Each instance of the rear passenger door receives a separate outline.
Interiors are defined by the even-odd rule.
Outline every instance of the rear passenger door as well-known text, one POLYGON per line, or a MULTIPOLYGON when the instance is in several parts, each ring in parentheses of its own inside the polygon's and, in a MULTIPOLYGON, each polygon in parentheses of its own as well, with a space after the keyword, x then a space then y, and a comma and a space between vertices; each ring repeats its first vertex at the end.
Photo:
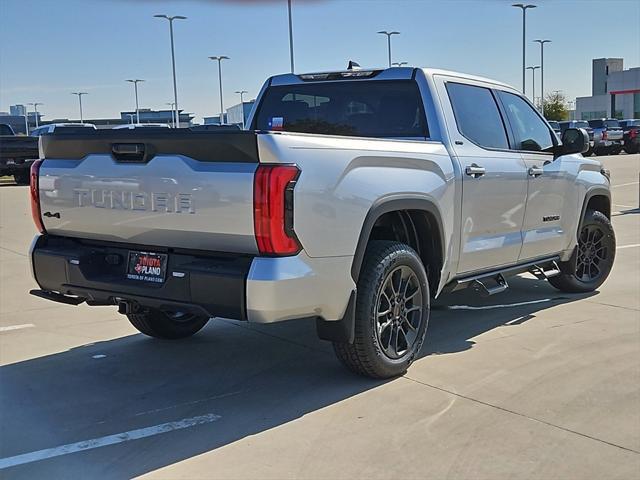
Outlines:
POLYGON ((557 141, 554 133, 533 106, 518 94, 498 90, 497 95, 501 102, 511 130, 513 149, 521 155, 527 168, 528 188, 526 210, 523 226, 523 245, 519 260, 524 261, 554 254, 563 251, 571 241, 570 225, 575 223, 570 216, 575 214, 575 209, 578 204, 573 169, 565 163, 574 161, 570 156, 554 159, 554 148, 557 141))
POLYGON ((510 150, 505 122, 499 110, 497 100, 493 91, 482 84, 459 83, 454 77, 438 86, 450 101, 443 103, 451 143, 460 164, 462 173, 461 241, 457 273, 462 274, 495 268, 517 262, 522 244, 521 230, 523 223, 527 190, 527 168, 520 153, 510 150))

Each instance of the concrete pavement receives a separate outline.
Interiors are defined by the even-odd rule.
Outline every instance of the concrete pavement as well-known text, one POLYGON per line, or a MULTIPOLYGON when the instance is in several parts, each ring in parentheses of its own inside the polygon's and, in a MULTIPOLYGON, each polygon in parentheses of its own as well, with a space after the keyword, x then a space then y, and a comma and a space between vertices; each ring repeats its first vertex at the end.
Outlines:
POLYGON ((451 294, 436 301, 423 354, 404 377, 380 383, 351 375, 338 364, 329 345, 316 339, 313 322, 303 321, 261 327, 227 320, 212 321, 199 335, 181 342, 154 341, 139 334, 113 308, 58 305, 27 295, 34 284, 29 274, 26 252, 33 233, 26 187, 0 185, 0 469, 1 478, 190 478, 510 478, 640 478, 640 218, 638 204, 640 154, 601 158, 612 172, 614 221, 619 249, 612 275, 599 292, 589 295, 566 295, 526 275, 513 279, 508 293, 484 299, 468 291, 451 294))

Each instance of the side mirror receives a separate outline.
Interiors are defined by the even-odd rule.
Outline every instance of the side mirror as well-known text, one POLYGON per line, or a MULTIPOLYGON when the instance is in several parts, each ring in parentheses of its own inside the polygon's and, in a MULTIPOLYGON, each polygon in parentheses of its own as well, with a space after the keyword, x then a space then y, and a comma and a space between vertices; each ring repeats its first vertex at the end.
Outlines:
POLYGON ((563 155, 579 153, 584 153, 589 150, 590 145, 589 142, 589 136, 586 130, 582 128, 567 128, 562 135, 562 143, 559 154, 563 155))

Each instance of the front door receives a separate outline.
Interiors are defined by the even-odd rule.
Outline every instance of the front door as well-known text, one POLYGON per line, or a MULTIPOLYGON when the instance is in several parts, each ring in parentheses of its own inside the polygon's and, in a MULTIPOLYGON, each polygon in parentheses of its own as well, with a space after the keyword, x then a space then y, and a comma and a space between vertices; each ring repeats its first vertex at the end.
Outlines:
POLYGON ((522 246, 522 231, 527 191, 527 169, 521 154, 509 150, 505 125, 492 90, 483 86, 457 83, 453 80, 446 82, 445 88, 450 101, 456 125, 449 132, 462 172, 461 240, 459 261, 457 273, 462 274, 485 270, 516 263, 522 246))

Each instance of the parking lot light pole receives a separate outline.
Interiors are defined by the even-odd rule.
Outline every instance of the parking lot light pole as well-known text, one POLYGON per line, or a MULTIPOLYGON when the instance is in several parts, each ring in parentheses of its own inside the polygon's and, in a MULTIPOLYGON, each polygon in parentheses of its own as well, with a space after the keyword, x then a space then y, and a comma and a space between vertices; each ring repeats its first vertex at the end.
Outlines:
POLYGON ((541 92, 540 96, 541 100, 540 105, 540 111, 544 117, 544 43, 551 43, 551 40, 545 39, 536 39, 534 43, 540 43, 540 55, 541 77, 541 92))
POLYGON ((533 103, 535 107, 535 70, 536 70, 542 67, 539 66, 529 66, 525 68, 532 71, 532 95, 531 99, 533 103))
POLYGON ((292 8, 291 4, 292 0, 288 0, 288 20, 289 38, 290 60, 290 65, 291 73, 294 73, 294 59, 293 42, 292 19, 292 8))
POLYGON ((127 79, 126 82, 128 82, 133 83, 134 87, 135 94, 136 116, 136 123, 140 123, 139 113, 138 94, 137 84, 140 82, 144 82, 144 80, 140 79, 127 79))
POLYGON ((387 36, 388 50, 388 66, 390 67, 392 66, 391 45, 391 36, 394 35, 398 35, 401 33, 397 31, 390 31, 392 32, 384 31, 378 31, 377 34, 382 34, 387 36))
POLYGON ((514 7, 521 8, 522 10, 522 93, 525 94, 526 82, 525 74, 526 58, 526 10, 530 8, 536 8, 536 5, 519 3, 511 5, 514 7))
POLYGON ((242 127, 243 131, 245 127, 244 114, 244 104, 243 95, 249 92, 245 90, 241 90, 239 91, 235 91, 235 93, 240 95, 240 99, 241 103, 240 102, 241 107, 242 125, 242 127))
POLYGON ((35 123, 35 127, 37 128, 39 127, 38 116, 38 111, 37 109, 38 105, 44 105, 43 103, 37 102, 32 102, 34 103, 29 103, 30 106, 31 104, 34 108, 35 123))
POLYGON ((77 95, 78 97, 79 103, 80 123, 83 123, 83 118, 82 99, 82 95, 84 95, 89 94, 86 92, 72 92, 73 95, 77 95))
POLYGON ((401 67, 408 64, 408 62, 393 62, 392 65, 394 66, 401 67))
POLYGON ((219 83, 220 105, 220 125, 224 125, 224 118, 223 95, 222 79, 221 72, 221 64, 222 60, 231 59, 227 56, 222 55, 220 56, 210 56, 209 59, 214 60, 218 62, 219 83))
MULTIPOLYGON (((177 87, 176 76, 174 44, 173 25, 173 20, 184 20, 188 17, 182 16, 169 16, 162 14, 158 14, 153 16, 156 18, 163 18, 168 20, 170 28, 171 55, 172 61, 173 84, 175 109, 176 120, 178 117, 178 110, 177 87)), ((176 128, 179 128, 179 123, 177 121, 176 128)))

